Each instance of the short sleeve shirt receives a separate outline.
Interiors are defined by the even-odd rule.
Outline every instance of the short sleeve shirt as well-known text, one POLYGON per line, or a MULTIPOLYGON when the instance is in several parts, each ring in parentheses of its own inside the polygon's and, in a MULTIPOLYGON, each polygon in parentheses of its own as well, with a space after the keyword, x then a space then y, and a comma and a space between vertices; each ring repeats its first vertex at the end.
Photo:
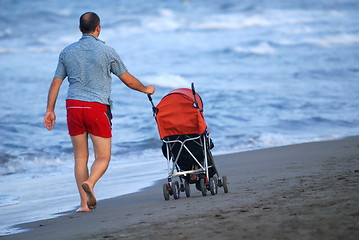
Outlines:
POLYGON ((94 36, 89 34, 84 34, 81 39, 65 48, 60 54, 57 67, 54 78, 64 79, 68 76, 69 87, 67 97, 67 99, 72 99, 90 102, 98 102, 104 104, 110 104, 111 86, 112 81, 111 74, 113 74, 119 77, 123 74, 127 72, 127 69, 114 49, 108 46, 102 41, 94 36))

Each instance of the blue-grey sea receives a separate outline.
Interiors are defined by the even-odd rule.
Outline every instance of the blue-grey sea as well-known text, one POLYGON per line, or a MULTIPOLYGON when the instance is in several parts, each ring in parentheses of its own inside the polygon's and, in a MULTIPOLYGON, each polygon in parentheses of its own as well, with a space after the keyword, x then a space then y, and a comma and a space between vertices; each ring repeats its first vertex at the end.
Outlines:
MULTIPOLYGON (((173 89, 187 87, 193 82, 204 103, 206 121, 215 145, 214 155, 306 142, 333 139, 359 134, 359 0, 180 0, 109 0, 87 1, 57 0, 0 0, 0 236, 20 231, 10 226, 19 223, 52 217, 65 211, 76 209, 79 201, 73 174, 73 160, 71 143, 67 132, 65 106, 67 82, 62 85, 56 107, 57 123, 53 131, 47 131, 43 125, 48 89, 56 67, 59 53, 65 47, 82 36, 78 28, 79 15, 87 11, 96 11, 101 18, 102 31, 100 38, 117 51, 130 72, 144 83, 156 85, 157 91, 153 97, 156 104, 166 94, 173 89)), ((150 104, 146 95, 128 89, 118 78, 114 77, 112 90, 113 110, 113 153, 110 167, 95 189, 98 199, 104 199, 137 191, 167 176, 167 165, 160 149, 161 144, 150 104)))

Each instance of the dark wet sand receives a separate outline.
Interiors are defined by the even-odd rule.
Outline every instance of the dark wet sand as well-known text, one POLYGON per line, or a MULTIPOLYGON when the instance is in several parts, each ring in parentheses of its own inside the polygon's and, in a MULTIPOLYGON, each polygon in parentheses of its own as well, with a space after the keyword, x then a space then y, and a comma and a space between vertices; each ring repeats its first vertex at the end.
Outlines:
MULTIPOLYGON (((72 212, 57 218, 23 224, 19 226, 31 230, 19 234, 0 237, 2 239, 133 239, 265 239, 316 239, 338 239, 353 240, 359 237, 359 137, 352 137, 341 140, 309 143, 216 156, 215 161, 220 174, 228 176, 230 193, 224 194, 222 187, 217 195, 204 197, 191 184, 191 198, 186 198, 183 192, 179 200, 164 201, 162 191, 163 180, 140 192, 107 200, 99 201, 96 210, 89 213, 78 213, 72 212)), ((114 188, 121 188, 114 183, 114 188)))

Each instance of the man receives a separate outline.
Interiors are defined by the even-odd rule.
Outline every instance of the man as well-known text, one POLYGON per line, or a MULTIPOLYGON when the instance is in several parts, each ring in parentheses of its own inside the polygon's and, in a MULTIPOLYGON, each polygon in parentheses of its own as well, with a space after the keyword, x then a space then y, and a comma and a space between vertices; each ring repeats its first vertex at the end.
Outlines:
POLYGON ((49 90, 46 114, 44 118, 44 124, 48 130, 52 130, 52 128, 55 124, 56 117, 54 110, 60 87, 66 77, 68 78, 69 86, 66 101, 68 130, 71 137, 74 152, 75 166, 75 176, 77 185, 81 200, 80 207, 76 212, 86 212, 90 211, 96 207, 96 198, 93 190, 96 183, 106 171, 111 157, 111 139, 112 135, 111 128, 110 98, 111 88, 111 73, 119 77, 122 82, 130 88, 148 94, 152 94, 156 91, 153 85, 145 86, 138 80, 129 73, 117 54, 114 49, 106 45, 102 41, 98 39, 101 29, 99 16, 92 12, 86 12, 80 18, 80 30, 83 34, 81 39, 65 48, 60 54, 57 68, 49 90), (88 135, 91 138, 94 148, 95 159, 91 167, 90 174, 87 166, 89 154, 88 145, 88 135))

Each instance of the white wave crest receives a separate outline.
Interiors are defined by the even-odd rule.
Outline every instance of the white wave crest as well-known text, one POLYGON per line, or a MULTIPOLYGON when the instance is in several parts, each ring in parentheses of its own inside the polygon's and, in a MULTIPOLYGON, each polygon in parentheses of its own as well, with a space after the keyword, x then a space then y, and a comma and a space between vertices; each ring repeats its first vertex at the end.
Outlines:
POLYGON ((182 22, 177 19, 175 14, 172 10, 163 8, 159 8, 161 9, 158 9, 159 16, 153 17, 143 19, 142 24, 144 28, 153 31, 172 31, 181 28, 182 22))
POLYGON ((273 54, 275 53, 275 49, 268 44, 269 43, 263 42, 256 46, 245 48, 237 46, 232 49, 236 52, 243 53, 252 53, 262 55, 273 54))
POLYGON ((158 11, 160 15, 165 17, 169 17, 171 18, 175 16, 174 12, 172 10, 163 8, 159 8, 161 9, 158 9, 158 11))
POLYGON ((282 134, 272 133, 263 133, 259 136, 254 138, 249 139, 249 141, 251 144, 252 145, 263 148, 269 147, 280 146, 289 145, 295 143, 295 141, 293 141, 293 139, 288 136, 280 135, 282 134))
POLYGON ((190 86, 190 83, 184 78, 178 75, 166 74, 163 74, 159 75, 147 76, 141 79, 142 80, 147 83, 162 87, 177 88, 187 87, 190 86))
POLYGON ((314 38, 304 39, 304 42, 307 43, 313 44, 325 47, 330 47, 336 45, 345 45, 358 44, 359 42, 359 35, 341 34, 343 35, 337 35, 325 37, 320 39, 318 38, 314 38))
POLYGON ((341 45, 347 45, 358 44, 359 42, 359 34, 339 34, 341 35, 336 35, 328 36, 320 38, 308 38, 293 40, 280 40, 275 43, 277 43, 281 45, 285 45, 290 46, 301 44, 309 44, 318 46, 323 47, 329 47, 341 45))
POLYGON ((69 161, 72 161, 67 159, 66 160, 58 158, 50 158, 36 157, 32 159, 19 158, 15 158, 8 162, 0 166, 0 175, 7 175, 17 173, 21 173, 25 172, 35 174, 41 173, 42 174, 51 174, 54 169, 67 168, 67 163, 70 167, 69 161))
POLYGON ((12 48, 0 48, 0 54, 11 53, 12 52, 16 52, 16 50, 12 48))
POLYGON ((39 52, 58 52, 62 50, 60 47, 31 47, 27 48, 28 53, 29 52, 34 52, 32 53, 39 52))
POLYGON ((11 30, 13 29, 8 28, 4 29, 1 33, 0 31, 0 38, 4 38, 9 36, 12 35, 13 31, 11 30))
POLYGON ((0 195, 0 207, 2 207, 12 205, 18 204, 20 201, 20 197, 17 195, 0 195))
POLYGON ((210 17, 207 19, 201 20, 197 22, 194 22, 189 26, 194 29, 211 30, 232 30, 251 27, 256 26, 267 26, 273 24, 269 20, 259 17, 244 18, 246 17, 242 15, 215 15, 210 17))
POLYGON ((316 16, 317 12, 313 12, 313 11, 309 13, 300 11, 285 11, 287 12, 273 10, 269 10, 259 14, 250 15, 242 14, 218 14, 212 15, 191 24, 190 27, 195 29, 212 30, 234 30, 238 29, 258 27, 279 26, 293 25, 298 23, 311 21, 315 19, 312 15, 316 16))

